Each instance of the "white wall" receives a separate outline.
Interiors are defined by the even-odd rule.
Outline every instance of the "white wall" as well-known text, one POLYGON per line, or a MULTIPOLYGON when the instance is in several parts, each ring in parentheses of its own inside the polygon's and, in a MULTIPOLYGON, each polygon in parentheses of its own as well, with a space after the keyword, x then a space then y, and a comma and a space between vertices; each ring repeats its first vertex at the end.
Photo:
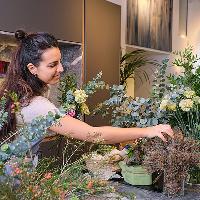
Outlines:
POLYGON ((188 35, 187 40, 188 38, 188 44, 191 44, 194 48, 194 52, 198 54, 199 58, 200 56, 200 19, 200 0, 189 0, 188 9, 189 14, 188 17, 188 35))
MULTIPOLYGON (((199 23, 200 15, 200 0, 189 0, 188 7, 188 29, 187 36, 186 38, 182 38, 179 34, 179 0, 174 0, 173 3, 173 14, 172 35, 172 51, 179 50, 183 50, 188 45, 192 45, 194 49, 194 53, 198 54, 199 58, 200 56, 200 21, 199 23)), ((135 82, 135 86, 131 85, 130 87, 134 87, 135 92, 135 96, 141 96, 145 97, 149 96, 151 89, 151 84, 153 83, 141 83, 141 81, 137 78, 136 78, 135 82)), ((167 57, 172 61, 174 58, 173 54, 167 55, 157 55, 155 54, 151 57, 161 62, 162 60, 163 59, 167 57)), ((178 74, 181 72, 181 68, 173 66, 172 66, 168 68, 168 73, 173 73, 178 74)), ((148 66, 142 69, 146 69, 152 81, 152 70, 148 68, 148 66)), ((138 77, 138 74, 135 76, 138 77)))

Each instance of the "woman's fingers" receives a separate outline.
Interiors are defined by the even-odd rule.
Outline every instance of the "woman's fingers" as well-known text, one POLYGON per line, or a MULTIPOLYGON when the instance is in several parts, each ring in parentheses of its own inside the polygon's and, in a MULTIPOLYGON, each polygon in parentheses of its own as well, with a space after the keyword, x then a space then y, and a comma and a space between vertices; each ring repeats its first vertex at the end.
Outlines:
POLYGON ((159 132, 158 137, 161 138, 165 143, 167 141, 161 132, 160 134, 159 132))
POLYGON ((174 133, 170 125, 159 125, 161 129, 161 133, 165 133, 169 135, 169 136, 173 138, 174 137, 174 133))
POLYGON ((162 124, 158 125, 146 128, 148 129, 148 136, 146 137, 153 138, 151 137, 156 137, 156 136, 160 138, 165 142, 167 141, 163 134, 164 133, 165 133, 171 137, 172 137, 173 139, 174 135, 173 131, 170 125, 165 125, 162 124))

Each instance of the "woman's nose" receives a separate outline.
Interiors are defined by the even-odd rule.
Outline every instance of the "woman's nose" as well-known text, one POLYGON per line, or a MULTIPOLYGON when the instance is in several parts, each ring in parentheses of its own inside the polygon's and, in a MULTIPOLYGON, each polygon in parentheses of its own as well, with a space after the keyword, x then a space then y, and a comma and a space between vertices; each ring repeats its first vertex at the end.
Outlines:
POLYGON ((64 69, 61 63, 60 63, 57 70, 59 72, 63 72, 64 70, 64 69))

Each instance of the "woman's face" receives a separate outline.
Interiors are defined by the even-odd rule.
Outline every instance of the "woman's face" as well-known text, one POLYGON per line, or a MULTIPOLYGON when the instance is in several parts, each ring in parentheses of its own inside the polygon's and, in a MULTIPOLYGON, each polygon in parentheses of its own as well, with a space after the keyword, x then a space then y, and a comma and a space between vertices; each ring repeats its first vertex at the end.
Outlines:
POLYGON ((61 62, 61 54, 59 48, 53 47, 51 48, 50 48, 45 51, 44 52, 41 57, 41 60, 38 66, 36 68, 35 66, 34 73, 32 74, 36 74, 38 78, 47 84, 51 84, 52 85, 58 83, 60 78, 60 73, 63 72, 63 68, 61 62))

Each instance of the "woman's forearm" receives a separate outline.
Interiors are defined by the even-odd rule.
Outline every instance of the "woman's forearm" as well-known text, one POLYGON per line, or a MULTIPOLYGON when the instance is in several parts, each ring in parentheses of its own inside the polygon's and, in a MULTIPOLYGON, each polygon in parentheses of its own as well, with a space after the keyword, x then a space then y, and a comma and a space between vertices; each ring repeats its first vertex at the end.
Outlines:
POLYGON ((122 128, 107 126, 97 127, 93 127, 84 122, 81 121, 68 116, 62 117, 58 125, 53 126, 49 129, 60 134, 72 137, 73 138, 85 141, 96 142, 111 144, 133 140, 137 138, 146 137, 153 137, 157 136, 164 140, 165 140, 164 135, 163 137, 162 133, 165 132, 168 134, 173 137, 173 131, 172 131, 170 126, 168 125, 160 125, 152 127, 144 128, 122 128))
POLYGON ((94 136, 94 138, 97 142, 99 139, 100 143, 101 141, 107 144, 112 144, 129 141, 132 140, 143 137, 147 137, 148 135, 148 129, 144 128, 121 128, 108 126, 104 126, 102 127, 93 127, 94 133, 96 133, 97 137, 95 138, 94 136))

